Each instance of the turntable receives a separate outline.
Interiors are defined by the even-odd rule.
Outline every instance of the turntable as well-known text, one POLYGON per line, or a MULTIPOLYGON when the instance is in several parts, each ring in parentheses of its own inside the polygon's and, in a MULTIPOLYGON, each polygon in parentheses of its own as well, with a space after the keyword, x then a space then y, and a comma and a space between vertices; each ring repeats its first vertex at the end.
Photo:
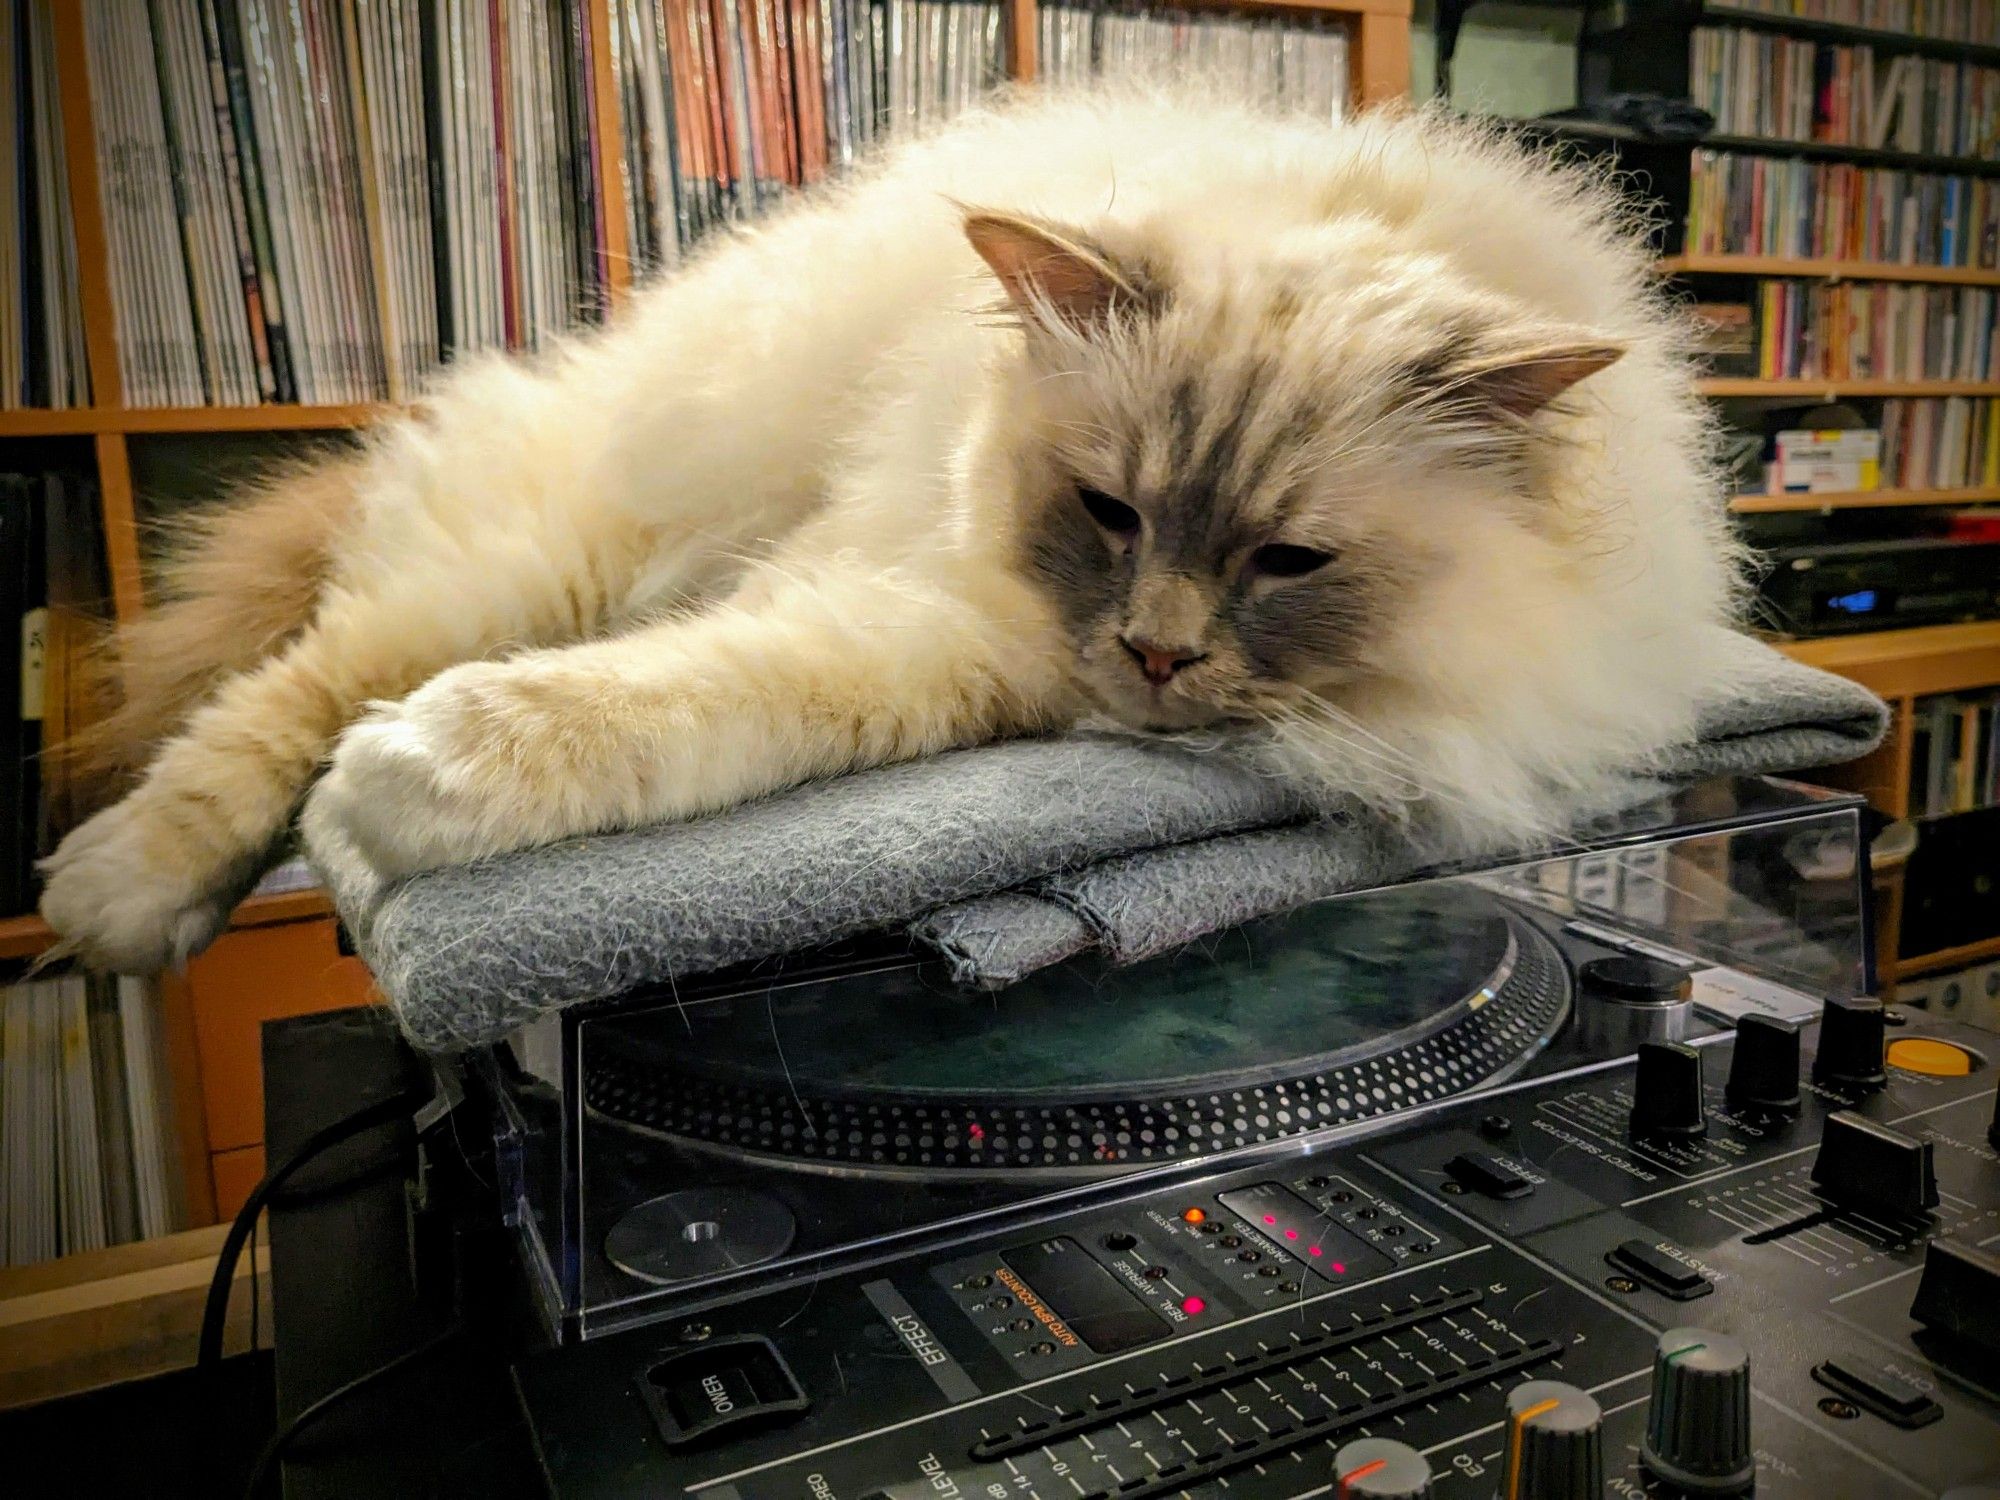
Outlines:
POLYGON ((1028 1210, 1078 1185, 1350 1130, 1520 1077, 1712 1031, 1748 1007, 1804 1017, 1824 995, 1864 989, 1866 932, 1860 915, 1858 803, 1826 794, 1748 781, 1710 784, 1637 811, 1565 853, 1501 868, 1441 870, 1428 879, 1336 898, 1221 933, 1186 950, 1128 967, 1072 961, 994 993, 955 987, 941 968, 896 945, 856 946, 572 1011, 541 1023, 483 1061, 499 1108, 522 1236, 552 1329, 586 1338, 755 1271, 800 1270, 908 1235, 1028 1210))
POLYGON ((550 1492, 565 1497, 685 1495, 703 1500, 1143 1500, 1174 1495, 1541 1500, 1748 1495, 1764 1500, 1990 1499, 2000 1481, 2000 1038, 1869 1001, 1860 802, 1764 781, 1699 785, 1547 857, 1469 868, 1320 902, 1129 968, 1071 961, 994 994, 954 988, 941 966, 884 941, 569 1011, 476 1058, 475 1085, 495 1106, 503 1189, 551 1342, 513 1370, 550 1492))

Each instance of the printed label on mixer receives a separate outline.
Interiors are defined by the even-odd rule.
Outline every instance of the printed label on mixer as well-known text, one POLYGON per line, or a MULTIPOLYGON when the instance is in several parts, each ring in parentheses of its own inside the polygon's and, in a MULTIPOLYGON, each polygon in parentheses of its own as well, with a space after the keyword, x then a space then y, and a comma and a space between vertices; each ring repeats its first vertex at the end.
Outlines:
POLYGON ((929 1329, 910 1305, 888 1281, 873 1281, 862 1286, 863 1293, 921 1365, 946 1398, 955 1403, 973 1399, 981 1394, 980 1389, 929 1329))

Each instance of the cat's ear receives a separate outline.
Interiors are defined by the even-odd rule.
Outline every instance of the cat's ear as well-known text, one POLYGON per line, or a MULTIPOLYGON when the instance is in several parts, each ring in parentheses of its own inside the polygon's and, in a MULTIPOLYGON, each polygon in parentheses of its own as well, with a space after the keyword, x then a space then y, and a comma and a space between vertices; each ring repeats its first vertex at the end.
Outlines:
POLYGON ((1016 215, 967 208, 963 225, 966 237, 997 278, 1012 306, 1025 317, 1045 324, 1050 318, 1076 332, 1088 334, 1108 329, 1121 313, 1138 310, 1148 301, 1139 281, 1080 233, 1016 215))
POLYGON ((1438 391, 1451 400, 1504 419, 1519 421, 1531 418, 1578 383, 1612 365, 1625 351, 1623 346, 1606 338, 1578 335, 1520 341, 1503 348, 1479 353, 1451 364, 1438 373, 1438 391))

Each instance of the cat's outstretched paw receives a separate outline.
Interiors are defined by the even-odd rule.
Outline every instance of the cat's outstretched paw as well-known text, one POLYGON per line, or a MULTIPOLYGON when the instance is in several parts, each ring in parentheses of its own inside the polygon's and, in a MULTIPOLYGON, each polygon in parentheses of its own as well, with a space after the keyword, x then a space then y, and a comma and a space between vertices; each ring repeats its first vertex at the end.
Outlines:
POLYGON ((527 741, 533 730, 530 712, 517 699, 518 668, 502 662, 453 668, 400 702, 379 705, 341 736, 327 771, 309 797, 306 825, 335 826, 378 876, 391 880, 558 837, 564 830, 550 824, 527 741))
POLYGON ((79 956, 89 967, 118 973, 148 974, 173 966, 205 947, 224 927, 231 907, 230 894, 206 882, 173 824, 159 816, 140 793, 101 812, 76 828, 41 866, 46 879, 40 912, 58 937, 58 951, 79 956))

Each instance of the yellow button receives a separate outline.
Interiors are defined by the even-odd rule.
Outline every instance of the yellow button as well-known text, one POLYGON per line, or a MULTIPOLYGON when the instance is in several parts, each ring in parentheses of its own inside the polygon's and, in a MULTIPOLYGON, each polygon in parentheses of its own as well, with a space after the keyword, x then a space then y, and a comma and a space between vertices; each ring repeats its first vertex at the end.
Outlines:
POLYGON ((1965 1076, 1973 1070, 1973 1058, 1966 1050, 1951 1043, 1919 1037, 1896 1039, 1887 1047, 1887 1061, 1890 1066, 1906 1071, 1927 1075, 1946 1077, 1965 1076))

